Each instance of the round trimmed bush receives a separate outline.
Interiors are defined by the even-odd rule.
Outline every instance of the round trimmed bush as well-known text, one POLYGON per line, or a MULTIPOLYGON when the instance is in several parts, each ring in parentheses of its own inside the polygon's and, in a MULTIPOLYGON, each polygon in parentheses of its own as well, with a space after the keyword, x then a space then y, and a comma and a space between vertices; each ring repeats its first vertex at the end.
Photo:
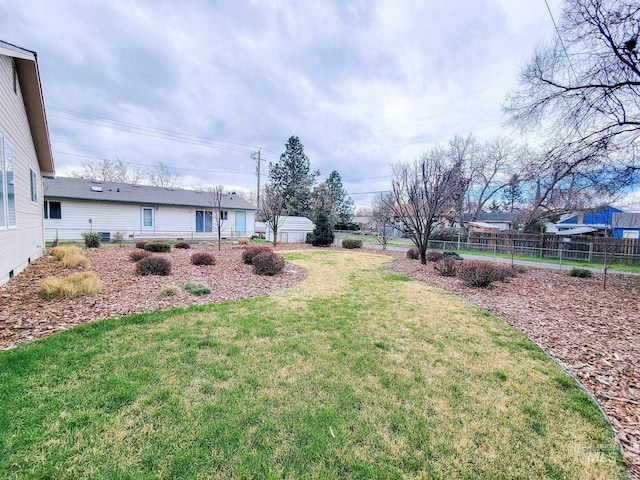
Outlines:
POLYGON ((455 277, 457 273, 458 266, 460 265, 460 262, 452 258, 444 258, 434 264, 434 268, 441 276, 450 277, 455 277))
POLYGON ((265 245, 257 245, 255 246, 251 246, 245 249, 242 254, 242 259, 245 264, 252 264, 253 258, 258 255, 262 253, 273 253, 272 249, 265 245))
POLYGON ((83 232, 81 234, 84 240, 86 248, 99 248, 101 244, 101 234, 98 232, 83 232))
POLYGON ((444 256, 442 252, 431 250, 426 253, 426 257, 427 261, 432 262, 436 262, 444 258, 444 256))
POLYGON ((456 260, 463 260, 463 256, 462 258, 457 252, 453 251, 444 251, 442 254, 444 258, 452 258, 456 260))
POLYGON ((208 253, 204 252, 198 252, 191 255, 191 264, 200 266, 204 265, 213 265, 217 262, 214 256, 208 253))
POLYGON ((466 261, 461 263, 457 269, 457 276, 468 286, 479 288, 485 288, 495 281, 502 281, 506 278, 504 266, 495 264, 490 262, 480 261, 466 261))
POLYGON ((252 261, 254 274, 272 276, 282 271, 285 262, 283 257, 272 252, 264 252, 255 256, 252 261))
POLYGON ((180 241, 176 243, 175 242, 174 248, 179 249, 190 249, 191 247, 192 246, 188 243, 184 241, 180 241))
POLYGON ((361 239, 353 238, 346 238, 342 240, 342 247, 347 249, 351 249, 362 248, 363 244, 361 239))
POLYGON ((143 249, 136 248, 136 249, 131 252, 130 252, 129 256, 130 258, 133 262, 137 262, 142 259, 148 257, 152 255, 152 253, 143 249))
POLYGON ((166 253, 170 252, 171 248, 170 243, 164 242, 152 241, 154 242, 149 242, 145 244, 144 249, 151 252, 158 253, 166 253))
POLYGON ((137 262, 135 271, 137 275, 146 276, 151 275, 166 276, 171 273, 171 264, 168 259, 153 255, 142 259, 137 262))
POLYGON ((150 242, 147 240, 140 240, 135 243, 135 247, 139 249, 144 249, 146 244, 150 242))
POLYGON ((416 260, 420 258, 420 254, 419 250, 415 248, 412 248, 408 250, 406 254, 406 258, 409 259, 416 260))

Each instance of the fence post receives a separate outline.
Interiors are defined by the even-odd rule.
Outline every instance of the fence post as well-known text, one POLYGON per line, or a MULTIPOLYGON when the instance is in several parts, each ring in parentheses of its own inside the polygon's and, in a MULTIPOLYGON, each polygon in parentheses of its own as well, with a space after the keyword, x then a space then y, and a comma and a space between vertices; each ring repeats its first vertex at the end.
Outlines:
POLYGON ((593 247, 593 243, 591 241, 589 244, 588 261, 591 262, 592 262, 593 247))
POLYGON ((559 243, 559 269, 562 269, 563 250, 563 243, 559 243))
POLYGON ((496 258, 497 250, 497 246, 498 245, 494 244, 493 249, 493 253, 494 259, 496 258))

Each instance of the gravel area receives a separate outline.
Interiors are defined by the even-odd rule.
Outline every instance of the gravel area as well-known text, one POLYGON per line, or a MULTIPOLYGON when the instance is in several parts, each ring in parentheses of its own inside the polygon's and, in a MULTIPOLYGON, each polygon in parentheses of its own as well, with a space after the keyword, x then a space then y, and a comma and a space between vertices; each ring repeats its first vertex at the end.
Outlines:
MULTIPOLYGON (((458 295, 493 313, 521 331, 551 355, 595 396, 612 423, 633 478, 640 479, 640 276, 609 274, 607 291, 603 291, 601 273, 587 279, 571 278, 566 272, 532 267, 506 283, 497 283, 489 289, 476 289, 464 286, 459 280, 438 275, 431 264, 424 266, 418 261, 405 259, 405 252, 385 252, 399 260, 388 265, 391 270, 458 295)), ((64 269, 52 257, 45 255, 11 281, 0 288, 0 349, 6 349, 83 323, 135 313, 248 298, 267 294, 291 287, 304 279, 306 274, 301 268, 287 263, 283 272, 273 277, 257 276, 241 259, 242 247, 225 246, 221 251, 206 245, 195 245, 191 250, 173 250, 166 255, 172 262, 172 274, 166 277, 141 277, 134 275, 134 265, 129 259, 130 247, 106 247, 85 251, 91 268, 104 284, 98 295, 55 301, 42 301, 36 293, 40 282, 48 275, 63 276, 73 272, 64 269), (213 290, 210 295, 195 297, 183 291, 173 298, 160 295, 161 289, 168 286, 182 287, 189 280, 207 284, 213 290), (190 264, 189 257, 196 251, 208 251, 218 259, 214 266, 197 267, 190 264)), ((281 250, 309 248, 305 245, 282 245, 281 250)))

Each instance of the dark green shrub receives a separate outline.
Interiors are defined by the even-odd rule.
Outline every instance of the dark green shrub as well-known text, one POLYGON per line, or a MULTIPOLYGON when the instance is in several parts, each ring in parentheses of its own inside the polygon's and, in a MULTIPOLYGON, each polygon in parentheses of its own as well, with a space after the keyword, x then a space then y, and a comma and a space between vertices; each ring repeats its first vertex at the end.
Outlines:
POLYGON ((312 232, 308 232, 306 235, 305 239, 305 243, 308 244, 312 244, 314 236, 312 232))
POLYGON ((285 262, 283 257, 272 252, 264 252, 255 256, 252 261, 254 274, 272 276, 282 271, 285 262))
POLYGON ((362 248, 363 244, 361 239, 353 238, 347 238, 342 240, 342 247, 347 249, 351 249, 362 248))
POLYGON ((460 262, 454 259, 450 258, 443 258, 434 264, 434 269, 442 276, 451 277, 455 277, 457 273, 458 266, 460 265, 460 262))
POLYGON ((420 258, 420 254, 419 250, 415 248, 412 248, 408 250, 406 254, 406 258, 409 259, 416 260, 420 258))
POLYGON ((323 211, 320 211, 317 216, 314 231, 313 229, 312 245, 319 247, 330 246, 334 242, 335 238, 332 227, 327 214, 323 211))
POLYGON ((183 288, 188 292, 196 296, 199 296, 211 293, 211 289, 207 286, 203 284, 195 282, 187 282, 183 288))
POLYGON ((166 276, 170 274, 171 270, 171 263, 166 258, 153 255, 137 261, 135 271, 137 275, 146 276, 151 275, 166 276))
POLYGON ((134 250, 129 254, 130 259, 134 262, 137 262, 142 259, 151 256, 152 254, 151 252, 141 249, 138 248, 134 250))
POLYGON ((140 240, 135 243, 135 247, 139 249, 144 249, 146 244, 150 242, 147 240, 140 240))
POLYGON ((245 264, 251 264, 254 257, 262 253, 273 253, 271 247, 264 245, 256 245, 245 248, 242 254, 242 259, 245 264))
POLYGON ((442 252, 432 250, 427 252, 426 253, 426 257, 427 261, 434 262, 436 262, 444 258, 444 256, 442 252))
POLYGON ((144 249, 151 252, 158 253, 166 253, 170 252, 171 248, 170 244, 166 242, 151 241, 145 244, 144 249))
POLYGON ((456 260, 463 260, 463 259, 457 252, 451 251, 443 251, 442 254, 444 258, 452 258, 456 260))
POLYGON ((101 244, 101 236, 99 232, 83 232, 81 234, 84 240, 86 248, 99 248, 101 244))
POLYGON ((213 265, 217 262, 214 256, 208 253, 204 252, 197 252, 191 255, 191 264, 200 266, 204 265, 213 265))
POLYGON ((192 246, 188 243, 184 241, 180 241, 176 243, 175 242, 174 248, 179 249, 190 249, 191 247, 192 246))
POLYGON ((569 275, 573 277, 582 278, 588 278, 592 277, 592 273, 591 271, 587 269, 573 267, 569 272, 569 275))
POLYGON ((492 283, 496 281, 504 280, 505 276, 505 270, 504 266, 495 264, 490 262, 480 261, 467 261, 460 263, 457 269, 457 276, 468 286, 479 288, 486 288, 492 283))

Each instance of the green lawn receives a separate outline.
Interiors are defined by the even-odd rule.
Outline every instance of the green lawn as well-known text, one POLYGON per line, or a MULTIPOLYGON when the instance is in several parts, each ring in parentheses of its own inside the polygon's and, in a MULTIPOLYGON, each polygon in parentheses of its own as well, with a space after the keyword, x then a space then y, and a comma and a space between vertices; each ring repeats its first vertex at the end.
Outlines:
POLYGON ((390 258, 350 251, 317 250, 286 253, 287 259, 308 269, 308 278, 297 287, 271 296, 210 306, 140 315, 88 324, 0 354, 0 478, 84 478, 429 478, 452 479, 545 478, 624 479, 625 471, 610 428, 591 399, 536 346, 500 320, 454 296, 391 273, 380 266, 390 258))

